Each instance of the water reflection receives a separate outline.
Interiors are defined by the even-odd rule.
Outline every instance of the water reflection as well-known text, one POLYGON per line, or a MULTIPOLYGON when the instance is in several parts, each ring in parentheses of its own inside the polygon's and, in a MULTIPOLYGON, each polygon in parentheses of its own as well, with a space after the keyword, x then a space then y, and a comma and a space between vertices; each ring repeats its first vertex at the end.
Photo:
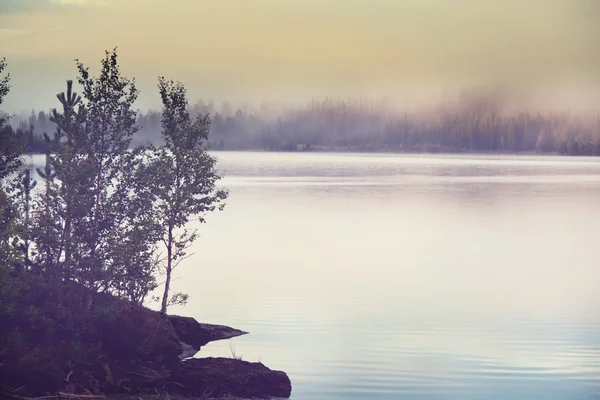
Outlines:
MULTIPOLYGON (((234 340, 236 353, 290 373, 294 399, 574 399, 600 398, 600 279, 596 250, 600 229, 600 165, 596 159, 551 157, 492 157, 250 153, 217 153, 231 193, 225 212, 209 216, 208 223, 199 227, 202 236, 194 248, 195 254, 180 267, 173 289, 189 292, 192 299, 185 309, 172 309, 208 322, 232 325, 252 333, 234 340)), ((201 350, 200 356, 230 356, 230 342, 216 342, 201 350)))

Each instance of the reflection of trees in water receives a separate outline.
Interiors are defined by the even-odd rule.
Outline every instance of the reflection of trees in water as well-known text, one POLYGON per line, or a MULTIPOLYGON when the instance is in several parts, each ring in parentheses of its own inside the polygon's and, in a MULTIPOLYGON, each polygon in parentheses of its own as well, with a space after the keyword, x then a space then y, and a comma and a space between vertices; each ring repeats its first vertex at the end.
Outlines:
POLYGON ((365 154, 315 153, 243 153, 228 152, 216 154, 220 161, 219 166, 225 170, 227 176, 314 177, 312 178, 329 177, 351 179, 358 178, 365 179, 428 179, 438 177, 517 177, 563 175, 590 175, 597 176, 600 171, 600 164, 594 159, 547 156, 488 156, 484 157, 466 156, 436 155, 365 154))
MULTIPOLYGON (((324 159, 319 162, 310 156, 289 154, 284 161, 272 163, 258 155, 247 162, 231 162, 224 158, 223 165, 229 177, 248 177, 251 181, 241 181, 232 186, 232 195, 250 195, 268 199, 272 196, 288 198, 292 201, 305 198, 333 203, 370 202, 369 207, 378 205, 397 208, 405 205, 450 206, 481 208, 507 207, 514 204, 534 204, 559 199, 572 198, 578 202, 600 203, 600 185, 596 183, 571 183, 567 174, 578 174, 582 176, 598 176, 597 164, 565 167, 559 164, 539 166, 516 164, 497 165, 448 163, 430 164, 409 164, 382 162, 377 158, 371 162, 350 163, 341 156, 338 162, 334 162, 326 155, 318 155, 324 159), (556 176, 560 182, 526 182, 532 175, 536 179, 552 179, 556 176), (511 181, 511 176, 524 181, 511 181), (487 176, 492 178, 490 182, 485 182, 487 176)), ((44 167, 44 156, 34 156, 26 159, 35 167, 44 167)))
MULTIPOLYGON (((572 199, 578 203, 585 202, 596 203, 600 202, 600 186, 595 184, 529 183, 522 182, 516 183, 449 183, 427 184, 371 185, 310 185, 295 187, 291 190, 299 194, 306 194, 316 199, 332 198, 331 199, 362 202, 368 201, 373 204, 380 204, 384 206, 402 207, 402 205, 433 206, 454 206, 486 209, 498 207, 509 207, 516 204, 527 205, 533 205, 557 199, 561 200, 572 199)), ((282 190, 280 186, 271 190, 282 190)))

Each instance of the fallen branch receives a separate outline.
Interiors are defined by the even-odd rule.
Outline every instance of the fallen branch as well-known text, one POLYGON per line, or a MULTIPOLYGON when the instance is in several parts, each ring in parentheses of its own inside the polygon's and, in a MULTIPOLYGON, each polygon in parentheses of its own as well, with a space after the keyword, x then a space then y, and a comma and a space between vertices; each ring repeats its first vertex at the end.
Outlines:
MULTIPOLYGON (((60 397, 64 396, 64 397, 69 398, 73 398, 92 399, 102 399, 106 397, 103 395, 92 395, 74 394, 59 392, 58 395, 60 397)), ((39 400, 39 398, 37 399, 32 399, 35 400, 39 400)))
POLYGON ((67 375, 65 379, 63 379, 67 382, 71 381, 70 380, 70 378, 74 371, 72 369, 67 375))

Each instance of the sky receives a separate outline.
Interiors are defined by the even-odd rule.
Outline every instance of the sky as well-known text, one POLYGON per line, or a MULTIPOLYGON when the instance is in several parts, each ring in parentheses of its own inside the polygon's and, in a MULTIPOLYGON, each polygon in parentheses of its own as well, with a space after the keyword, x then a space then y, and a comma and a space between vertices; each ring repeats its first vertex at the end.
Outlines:
POLYGON ((135 77, 141 90, 138 108, 159 107, 156 79, 159 75, 183 81, 193 102, 201 98, 205 100, 258 103, 264 100, 306 103, 309 99, 330 96, 428 100, 466 85, 502 83, 541 101, 574 106, 588 105, 600 98, 600 0, 209 0, 0 0, 0 57, 6 57, 13 88, 2 107, 9 112, 56 107, 55 94, 65 89, 65 80, 76 78, 75 57, 96 71, 105 51, 117 46, 122 72, 129 77, 135 77))

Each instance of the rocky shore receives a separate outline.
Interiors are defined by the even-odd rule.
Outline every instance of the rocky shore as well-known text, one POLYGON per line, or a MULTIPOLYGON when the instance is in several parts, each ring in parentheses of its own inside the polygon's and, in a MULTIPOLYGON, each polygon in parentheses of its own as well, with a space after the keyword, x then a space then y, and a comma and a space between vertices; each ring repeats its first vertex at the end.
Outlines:
POLYGON ((253 363, 231 358, 189 358, 208 343, 248 334, 243 331, 226 326, 199 323, 194 318, 172 315, 166 317, 152 310, 106 295, 92 317, 63 320, 49 310, 39 309, 54 332, 39 332, 29 318, 18 321, 0 321, 13 324, 0 326, 1 338, 7 345, 0 344, 0 399, 69 398, 93 399, 97 398, 118 399, 145 399, 222 398, 289 398, 291 394, 291 381, 284 372, 271 370, 261 363, 253 363), (71 334, 74 329, 78 335, 71 334))

